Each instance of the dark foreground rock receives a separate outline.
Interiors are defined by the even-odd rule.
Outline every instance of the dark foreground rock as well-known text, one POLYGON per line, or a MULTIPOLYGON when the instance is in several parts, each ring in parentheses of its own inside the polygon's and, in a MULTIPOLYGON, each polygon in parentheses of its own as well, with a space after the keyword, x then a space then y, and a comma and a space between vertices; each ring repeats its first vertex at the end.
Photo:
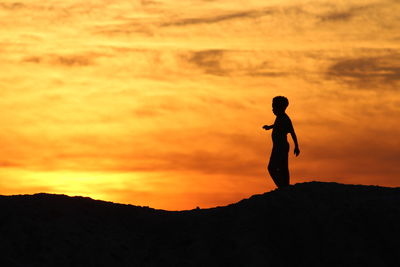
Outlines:
POLYGON ((173 212, 93 200, 89 198, 44 194, 12 196, 0 196, 0 266, 400 266, 400 188, 392 188, 312 182, 295 185, 283 190, 277 190, 250 198, 228 206, 211 209, 173 212))

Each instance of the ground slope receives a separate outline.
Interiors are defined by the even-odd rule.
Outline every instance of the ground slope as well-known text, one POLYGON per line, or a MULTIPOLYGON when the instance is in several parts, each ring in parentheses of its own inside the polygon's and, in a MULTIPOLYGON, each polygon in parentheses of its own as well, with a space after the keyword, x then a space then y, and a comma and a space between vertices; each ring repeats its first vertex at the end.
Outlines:
POLYGON ((211 209, 173 212, 93 200, 89 198, 44 194, 12 196, 0 196, 0 236, 1 266, 400 266, 400 188, 391 188, 331 183, 312 182, 295 185, 283 190, 277 190, 250 198, 228 206, 211 209))

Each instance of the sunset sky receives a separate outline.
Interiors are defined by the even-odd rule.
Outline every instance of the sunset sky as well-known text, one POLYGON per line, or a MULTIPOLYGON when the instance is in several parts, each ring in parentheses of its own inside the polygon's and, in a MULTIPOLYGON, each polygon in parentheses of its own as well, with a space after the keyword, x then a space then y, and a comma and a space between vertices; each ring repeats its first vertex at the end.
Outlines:
POLYGON ((292 139, 290 157, 291 183, 305 182, 313 180, 400 187, 400 0, 369 0, 317 1, 291 0, 278 1, 258 0, 89 0, 27 0, 22 2, 0 1, 0 145, 0 194, 6 195, 44 192, 87 196, 97 199, 171 210, 214 207, 228 204, 276 188, 266 170, 272 143, 270 133, 260 128, 265 124, 272 124, 275 118, 271 109, 271 99, 277 95, 285 95, 290 102, 287 112, 293 123, 299 140, 301 155, 294 158, 292 139))

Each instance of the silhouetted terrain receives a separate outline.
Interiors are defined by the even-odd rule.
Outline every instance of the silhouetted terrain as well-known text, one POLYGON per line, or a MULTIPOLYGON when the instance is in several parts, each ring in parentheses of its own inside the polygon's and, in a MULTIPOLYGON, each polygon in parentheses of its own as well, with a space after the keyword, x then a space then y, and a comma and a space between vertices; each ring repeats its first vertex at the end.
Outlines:
POLYGON ((347 185, 332 183, 310 182, 255 196, 232 205, 210 209, 173 212, 93 200, 89 198, 44 194, 9 196, 0 196, 0 247, 1 251, 0 266, 400 266, 400 188, 386 188, 373 186, 347 185))

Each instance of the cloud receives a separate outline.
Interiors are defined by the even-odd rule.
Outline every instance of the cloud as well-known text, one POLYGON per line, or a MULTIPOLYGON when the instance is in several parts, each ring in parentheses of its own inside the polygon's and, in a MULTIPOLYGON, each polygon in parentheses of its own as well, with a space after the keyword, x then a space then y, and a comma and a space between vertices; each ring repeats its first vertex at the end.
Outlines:
MULTIPOLYGON (((356 6, 350 7, 346 10, 342 11, 337 10, 329 11, 322 15, 319 15, 318 18, 319 18, 321 22, 333 22, 348 21, 354 17, 358 15, 364 11, 369 10, 372 8, 376 7, 376 5, 366 5, 364 6, 356 6)), ((337 7, 333 6, 332 5, 331 9, 337 9, 337 7)))
MULTIPOLYGON (((109 25, 97 25, 93 31, 94 33, 112 35, 128 35, 134 33, 139 33, 151 36, 157 35, 161 28, 176 27, 198 26, 202 24, 215 24, 228 21, 232 21, 244 19, 253 19, 276 14, 284 14, 285 16, 288 14, 294 15, 303 14, 309 14, 298 6, 292 6, 286 7, 276 6, 274 7, 269 7, 236 12, 216 11, 212 13, 220 13, 220 14, 209 16, 201 15, 185 18, 180 18, 164 21, 165 19, 160 20, 152 18, 146 19, 144 24, 141 20, 135 19, 129 19, 123 18, 124 22, 120 23, 116 23, 109 25)), ((167 10, 165 11, 169 12, 171 11, 167 10)))
MULTIPOLYGON (((181 5, 161 5, 153 10, 145 8, 139 8, 138 12, 144 11, 144 17, 138 18, 127 16, 121 16, 118 20, 113 23, 103 23, 92 26, 93 32, 98 34, 115 35, 122 35, 141 34, 153 37, 161 36, 164 38, 167 36, 176 36, 175 34, 182 34, 174 30, 174 34, 170 35, 169 29, 165 32, 165 28, 176 27, 192 27, 196 32, 196 28, 202 29, 201 34, 212 34, 223 31, 220 35, 237 34, 245 34, 252 30, 269 35, 276 35, 280 38, 282 33, 286 33, 288 29, 294 33, 304 30, 311 31, 315 31, 316 27, 326 27, 326 23, 338 24, 342 22, 348 22, 355 17, 365 20, 375 21, 378 23, 383 23, 375 19, 382 16, 387 4, 373 4, 357 5, 353 3, 341 4, 331 4, 317 3, 307 4, 303 3, 293 4, 285 4, 270 6, 263 6, 258 8, 252 7, 245 9, 233 10, 227 7, 216 6, 212 10, 212 6, 205 8, 208 4, 204 2, 199 4, 199 8, 194 11, 189 10, 180 16, 176 16, 176 10, 181 5), (219 29, 218 25, 215 27, 202 27, 205 25, 225 23, 234 22, 235 24, 230 26, 224 25, 224 29, 219 29), (149 11, 151 13, 156 12, 163 16, 147 16, 149 11), (243 22, 237 25, 236 22, 243 22)), ((191 33, 185 31, 184 36, 190 36, 191 33)), ((353 25, 348 26, 353 29, 353 25)), ((341 28, 338 30, 345 30, 341 28)))
POLYGON ((341 59, 330 66, 326 72, 327 79, 338 79, 341 81, 369 88, 378 86, 393 85, 400 81, 400 55, 396 53, 389 56, 371 57, 364 57, 345 59, 341 59))
POLYGON ((222 68, 221 63, 222 60, 224 56, 224 50, 204 50, 202 51, 194 52, 190 54, 190 55, 187 59, 188 62, 191 63, 204 70, 204 72, 208 74, 219 75, 223 75, 227 73, 227 71, 222 68))
POLYGON ((124 23, 109 25, 94 26, 92 32, 95 34, 100 34, 113 36, 116 35, 129 35, 134 33, 135 34, 142 34, 148 36, 153 36, 154 34, 154 30, 151 24, 141 24, 133 22, 126 22, 124 23))
POLYGON ((37 56, 33 56, 27 57, 22 60, 22 62, 28 63, 45 64, 56 65, 70 67, 79 67, 93 65, 94 63, 94 59, 96 56, 92 54, 83 54, 81 55, 51 55, 37 56))
POLYGON ((142 6, 155 5, 159 5, 160 3, 159 1, 149 0, 140 0, 140 2, 142 6))
POLYGON ((0 8, 2 8, 8 10, 16 10, 21 9, 26 7, 25 4, 24 4, 20 2, 14 2, 12 3, 0 3, 0 8))
POLYGON ((67 66, 84 66, 93 65, 92 58, 91 58, 87 56, 72 55, 70 56, 55 56, 52 58, 52 62, 55 64, 56 64, 67 66))
POLYGON ((274 66, 278 63, 269 55, 266 55, 257 51, 245 51, 221 49, 208 49, 210 50, 191 51, 184 53, 181 57, 184 62, 201 70, 205 73, 218 76, 241 76, 264 77, 279 77, 288 75, 288 72, 281 71, 278 66, 274 66))
POLYGON ((334 12, 330 13, 320 16, 320 20, 324 22, 329 21, 346 21, 350 19, 354 16, 354 13, 350 11, 347 11, 343 12, 334 12))
POLYGON ((217 23, 232 20, 247 18, 255 18, 259 17, 273 14, 280 11, 276 8, 268 8, 261 10, 252 10, 240 12, 236 12, 207 17, 191 18, 182 19, 174 21, 169 22, 165 22, 160 25, 162 27, 171 27, 190 26, 200 24, 204 24, 217 23))
POLYGON ((286 72, 270 71, 257 71, 253 72, 249 72, 248 75, 256 77, 277 77, 286 76, 290 74, 291 73, 286 72))
POLYGON ((179 19, 174 21, 165 22, 160 25, 162 27, 176 27, 189 26, 201 24, 209 24, 241 19, 252 19, 272 15, 283 15, 287 18, 288 15, 292 16, 305 15, 310 18, 316 18, 323 22, 347 21, 364 11, 375 7, 379 5, 350 6, 345 10, 336 10, 338 9, 337 5, 331 5, 317 4, 313 3, 321 9, 329 9, 325 13, 319 14, 314 11, 307 11, 308 7, 302 5, 280 6, 276 6, 237 12, 228 13, 205 17, 196 17, 179 19))

